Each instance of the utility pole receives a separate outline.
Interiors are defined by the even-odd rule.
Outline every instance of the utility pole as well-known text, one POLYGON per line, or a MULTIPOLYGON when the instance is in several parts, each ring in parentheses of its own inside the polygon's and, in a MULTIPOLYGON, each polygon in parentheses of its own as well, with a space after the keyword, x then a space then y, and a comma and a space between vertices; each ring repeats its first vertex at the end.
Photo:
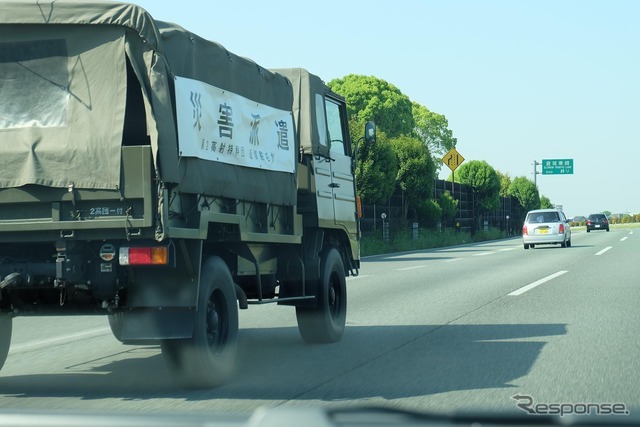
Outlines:
POLYGON ((538 172, 537 168, 541 163, 534 160, 533 164, 534 168, 534 184, 536 187, 537 189, 537 174, 541 173, 539 172, 538 172))

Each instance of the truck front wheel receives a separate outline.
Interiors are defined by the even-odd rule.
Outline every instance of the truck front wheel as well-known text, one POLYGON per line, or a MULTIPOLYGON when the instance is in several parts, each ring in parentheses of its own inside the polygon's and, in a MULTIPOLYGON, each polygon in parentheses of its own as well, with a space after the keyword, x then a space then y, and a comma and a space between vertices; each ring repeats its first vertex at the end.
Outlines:
POLYGON ((164 340, 162 344, 162 352, 169 368, 178 383, 185 388, 210 388, 220 385, 230 377, 234 370, 237 347, 238 323, 238 308, 233 280, 225 262, 220 257, 210 257, 203 266, 201 276, 193 336, 188 339, 180 339, 164 340))
POLYGON ((322 252, 321 265, 321 276, 318 283, 316 307, 296 307, 296 314, 299 331, 304 341, 311 343, 328 343, 340 341, 345 327, 347 302, 346 283, 344 266, 340 254, 337 249, 333 248, 322 252))
POLYGON ((6 360, 10 347, 11 338, 12 334, 12 316, 5 314, 0 314, 0 369, 2 368, 6 360))

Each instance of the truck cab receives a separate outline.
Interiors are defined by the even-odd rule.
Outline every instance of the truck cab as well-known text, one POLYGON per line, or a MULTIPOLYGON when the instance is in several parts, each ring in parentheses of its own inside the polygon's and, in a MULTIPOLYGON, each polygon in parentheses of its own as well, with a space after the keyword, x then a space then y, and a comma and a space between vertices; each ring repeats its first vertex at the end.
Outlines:
POLYGON ((301 68, 277 69, 271 70, 285 76, 291 81, 294 90, 293 111, 297 135, 300 142, 300 159, 298 169, 298 212, 308 214, 306 223, 326 230, 347 248, 351 248, 350 255, 345 257, 345 264, 356 274, 360 264, 359 243, 359 215, 357 211, 355 180, 355 161, 350 138, 347 118, 346 103, 343 97, 331 91, 320 78, 301 68))

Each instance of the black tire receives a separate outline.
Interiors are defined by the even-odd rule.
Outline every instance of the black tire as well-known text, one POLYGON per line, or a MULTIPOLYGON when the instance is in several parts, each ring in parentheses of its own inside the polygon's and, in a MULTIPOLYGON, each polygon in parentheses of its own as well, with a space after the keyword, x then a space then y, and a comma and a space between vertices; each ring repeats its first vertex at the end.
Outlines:
POLYGON ((589 233, 590 231, 590 229, 588 228, 586 228, 586 232, 589 233))
POLYGON ((609 232, 610 230, 611 229, 607 228, 606 231, 609 232))
POLYGON ((347 298, 345 272, 343 262, 339 252, 334 248, 322 252, 321 258, 321 276, 318 283, 317 298, 317 305, 313 307, 296 307, 296 314, 299 332, 306 343, 330 343, 339 341, 343 334, 346 320, 347 298))
POLYGON ((567 241, 565 241, 563 240, 560 244, 562 248, 566 248, 567 246, 567 241))
POLYGON ((186 339, 172 339, 162 341, 162 352, 168 367, 175 379, 182 387, 196 389, 216 387, 225 382, 233 374, 237 350, 238 322, 238 309, 233 279, 225 262, 218 257, 211 257, 203 265, 200 279, 199 290, 193 337, 186 339))
POLYGON ((121 313, 115 313, 107 316, 109 325, 113 335, 118 341, 123 342, 121 339, 122 325, 121 313))
POLYGON ((2 368, 6 360, 10 347, 12 332, 12 316, 5 314, 0 314, 0 369, 2 368))
POLYGON ((566 247, 571 247, 572 245, 571 239, 570 237, 566 244, 566 247))
POLYGON ((535 248, 535 244, 530 244, 530 246, 532 249, 535 248))
POLYGON ((528 244, 524 244, 524 249, 527 250, 529 249, 530 245, 528 244))

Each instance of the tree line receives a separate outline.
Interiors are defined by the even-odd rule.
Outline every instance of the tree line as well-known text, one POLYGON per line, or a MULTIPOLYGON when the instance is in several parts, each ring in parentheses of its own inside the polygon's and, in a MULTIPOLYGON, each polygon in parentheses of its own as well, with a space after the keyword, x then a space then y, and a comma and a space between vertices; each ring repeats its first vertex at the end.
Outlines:
MULTIPOLYGON (((357 159, 356 168, 356 183, 359 194, 364 204, 382 204, 398 189, 402 190, 403 204, 403 217, 406 221, 410 209, 420 218, 430 219, 438 214, 444 218, 455 214, 456 200, 449 194, 441 195, 437 200, 433 197, 434 181, 442 164, 441 159, 451 148, 455 148, 457 143, 445 115, 434 112, 412 100, 392 84, 376 77, 351 74, 328 82, 330 89, 347 99, 350 133, 357 159), (375 146, 359 143, 366 121, 373 121, 377 128, 377 140, 375 146)), ((534 183, 525 176, 511 178, 508 173, 498 172, 484 160, 472 160, 462 164, 455 172, 455 181, 468 186, 474 193, 474 212, 492 211, 500 207, 500 197, 514 197, 525 212, 532 209, 554 207, 548 197, 541 195, 534 183)))

